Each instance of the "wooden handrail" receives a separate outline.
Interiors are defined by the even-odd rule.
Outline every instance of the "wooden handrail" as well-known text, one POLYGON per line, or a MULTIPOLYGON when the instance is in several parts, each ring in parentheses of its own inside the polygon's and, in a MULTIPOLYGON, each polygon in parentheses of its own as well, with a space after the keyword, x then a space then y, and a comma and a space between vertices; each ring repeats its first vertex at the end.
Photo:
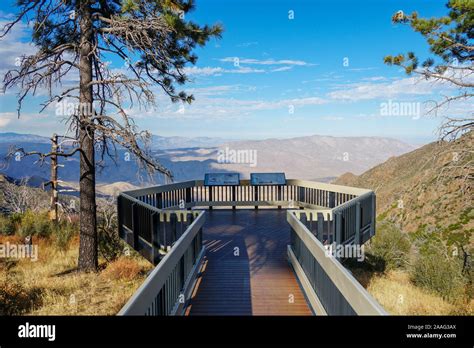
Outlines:
POLYGON ((324 308, 322 309, 316 305, 315 311, 320 314, 341 315, 345 315, 350 314, 351 309, 358 315, 387 315, 385 311, 378 303, 344 267, 336 258, 328 255, 323 245, 306 227, 296 216, 294 212, 288 210, 287 215, 287 220, 298 239, 305 247, 309 254, 297 250, 293 245, 291 251, 295 256, 293 263, 295 259, 299 266, 298 258, 303 262, 311 262, 307 257, 312 257, 320 267, 320 271, 313 274, 307 270, 303 276, 310 280, 303 279, 300 283, 312 284, 319 283, 324 279, 330 283, 325 286, 332 285, 339 292, 329 291, 331 296, 326 296, 324 291, 312 288, 304 288, 309 298, 316 296, 315 303, 324 308), (348 308, 347 311, 335 313, 332 308, 348 308), (337 300, 338 306, 334 305, 337 300), (322 272, 327 276, 321 275, 322 272))
MULTIPOLYGON (((198 216, 177 241, 171 249, 150 274, 139 288, 120 311, 117 315, 145 315, 150 307, 157 299, 158 294, 163 288, 168 278, 178 264, 193 240, 199 232, 203 226, 205 217, 204 212, 201 212, 198 216)), ((167 312, 165 315, 171 314, 167 312)), ((175 301, 179 300, 176 297, 175 301)))

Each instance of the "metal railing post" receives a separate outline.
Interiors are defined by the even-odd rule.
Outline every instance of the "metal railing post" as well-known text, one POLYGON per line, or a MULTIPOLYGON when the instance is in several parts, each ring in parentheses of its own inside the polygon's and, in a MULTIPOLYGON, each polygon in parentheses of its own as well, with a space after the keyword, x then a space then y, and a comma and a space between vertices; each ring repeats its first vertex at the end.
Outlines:
MULTIPOLYGON (((280 201, 283 199, 281 197, 282 193, 282 188, 281 186, 277 186, 277 200, 280 201)), ((278 209, 281 209, 281 205, 278 205, 278 209)))
MULTIPOLYGON (((192 202, 191 188, 189 187, 185 189, 185 201, 189 206, 192 202)), ((190 209, 190 207, 187 208, 190 209)))
POLYGON ((342 216, 341 212, 337 212, 336 215, 336 229, 335 233, 336 243, 337 246, 341 244, 342 234, 342 216))
POLYGON ((317 213, 317 229, 316 238, 321 241, 323 240, 324 231, 324 227, 323 222, 324 224, 324 218, 322 213, 317 213))
POLYGON ((163 207, 162 197, 162 193, 157 193, 157 207, 158 209, 162 209, 163 207))
POLYGON ((133 248, 137 250, 138 250, 138 240, 139 218, 137 208, 138 207, 136 203, 132 203, 132 230, 133 244, 133 248))
MULTIPOLYGON (((212 202, 213 198, 213 186, 209 186, 209 202, 212 202)), ((209 205, 209 210, 212 210, 213 209, 212 205, 209 205)))
POLYGON ((118 223, 119 235, 120 238, 124 238, 123 225, 123 215, 122 211, 123 207, 123 203, 122 201, 123 197, 120 195, 118 195, 117 200, 117 219, 118 223))
MULTIPOLYGON (((232 201, 235 202, 236 200, 236 187, 234 186, 231 187, 232 193, 232 201)), ((234 204, 232 207, 233 211, 234 209, 235 211, 236 207, 234 204)))
POLYGON ((329 208, 334 208, 335 206, 335 199, 336 197, 335 192, 330 191, 329 194, 329 203, 328 201, 329 208))
MULTIPOLYGON (((258 186, 254 186, 254 197, 255 201, 258 201, 259 197, 258 186)), ((255 205, 255 209, 258 209, 258 205, 255 205)))
POLYGON ((154 212, 150 215, 151 235, 151 259, 153 264, 156 265, 156 260, 157 252, 156 254, 155 235, 155 230, 157 226, 155 222, 156 212, 154 212))
POLYGON ((375 193, 372 193, 371 206, 372 209, 371 214, 372 218, 370 230, 370 236, 374 236, 375 234, 376 216, 376 197, 375 193))
POLYGON ((356 205, 356 212, 355 227, 355 231, 354 244, 359 245, 360 245, 361 241, 360 231, 361 221, 361 206, 360 202, 357 202, 356 205))

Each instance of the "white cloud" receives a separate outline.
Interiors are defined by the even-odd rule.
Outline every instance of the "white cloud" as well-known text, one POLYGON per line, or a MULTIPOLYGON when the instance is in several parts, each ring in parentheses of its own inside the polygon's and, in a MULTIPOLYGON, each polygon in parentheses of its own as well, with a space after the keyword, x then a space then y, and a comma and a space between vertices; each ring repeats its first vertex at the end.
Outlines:
POLYGON ((234 63, 234 69, 229 69, 221 67, 199 67, 193 66, 184 68, 184 73, 190 76, 216 76, 224 74, 247 74, 254 73, 277 72, 286 71, 291 69, 295 66, 307 66, 316 65, 300 60, 281 60, 267 59, 263 60, 232 57, 227 57, 218 60, 227 63, 234 63), (254 68, 242 65, 250 65, 269 66, 267 67, 278 66, 272 69, 268 70, 260 68, 254 68))
POLYGON ((437 90, 444 88, 449 88, 446 84, 430 82, 425 80, 417 79, 413 77, 404 78, 389 82, 367 82, 351 84, 341 86, 335 91, 328 93, 328 95, 331 99, 354 101, 375 99, 382 98, 384 99, 400 97, 413 97, 432 94, 437 90))
POLYGON ((188 119, 216 120, 219 119, 239 119, 252 116, 258 111, 277 110, 288 112, 290 107, 296 108, 314 105, 320 105, 326 103, 327 101, 318 97, 299 98, 275 100, 271 101, 265 100, 244 100, 240 99, 219 97, 213 98, 200 94, 199 91, 195 91, 196 100, 190 105, 175 104, 167 103, 166 105, 162 104, 158 110, 152 110, 145 112, 137 110, 129 110, 136 118, 160 118, 169 119, 173 118, 188 119))
POLYGON ((347 68, 348 71, 360 72, 361 71, 366 71, 378 69, 377 67, 365 67, 361 68, 347 68))
POLYGON ((273 72, 278 72, 291 70, 293 68, 290 66, 285 66, 277 68, 276 68, 270 71, 273 72))
POLYGON ((245 58, 235 57, 224 57, 226 58, 218 59, 222 62, 230 62, 234 63, 238 60, 239 64, 262 65, 286 65, 301 66, 305 66, 316 65, 300 60, 280 60, 268 59, 262 60, 245 58))
POLYGON ((386 81, 387 79, 386 77, 382 76, 376 76, 372 77, 362 78, 362 80, 367 81, 386 81))
POLYGON ((9 118, 4 117, 4 115, 2 114, 0 114, 1 115, 0 122, 0 128, 2 128, 8 125, 11 121, 11 119, 9 118))
POLYGON ((36 113, 21 113, 19 118, 16 112, 0 112, 0 129, 7 131, 11 131, 23 133, 46 134, 51 134, 55 132, 60 133, 64 133, 65 125, 61 118, 55 115, 55 113, 51 111, 46 111, 40 114, 36 113))
POLYGON ((255 69, 247 67, 238 67, 234 69, 226 69, 219 67, 199 67, 193 66, 191 67, 187 67, 183 69, 184 73, 190 76, 216 76, 228 73, 235 74, 261 73, 266 71, 262 69, 255 69))
POLYGON ((255 69, 247 67, 240 67, 237 69, 231 69, 225 70, 226 72, 231 73, 238 73, 242 74, 255 73, 263 73, 266 71, 262 69, 255 69))
POLYGON ((220 74, 225 70, 219 67, 202 67, 202 68, 194 66, 190 66, 192 67, 185 67, 183 70, 186 75, 193 76, 201 75, 204 76, 208 76, 220 74))
MULTIPOLYGON (((3 75, 8 70, 15 68, 16 59, 24 55, 30 55, 35 53, 36 49, 32 43, 23 41, 24 39, 29 37, 28 28, 26 24, 22 22, 18 22, 7 35, 0 40, 0 55, 2 58, 0 61, 0 74, 3 75)), ((2 28, 12 20, 6 20, 4 16, 0 21, 0 28, 2 28)))

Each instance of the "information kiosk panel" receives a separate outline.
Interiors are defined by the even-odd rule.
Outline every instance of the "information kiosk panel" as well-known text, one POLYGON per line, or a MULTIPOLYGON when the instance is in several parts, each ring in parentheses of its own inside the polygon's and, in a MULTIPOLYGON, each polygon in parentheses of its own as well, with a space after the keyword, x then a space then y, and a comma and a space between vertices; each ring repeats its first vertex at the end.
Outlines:
POLYGON ((251 173, 250 177, 250 181, 251 185, 257 186, 264 185, 285 185, 286 183, 285 173, 251 173))
POLYGON ((204 185, 207 186, 238 186, 240 183, 240 174, 238 173, 207 173, 205 174, 204 185))

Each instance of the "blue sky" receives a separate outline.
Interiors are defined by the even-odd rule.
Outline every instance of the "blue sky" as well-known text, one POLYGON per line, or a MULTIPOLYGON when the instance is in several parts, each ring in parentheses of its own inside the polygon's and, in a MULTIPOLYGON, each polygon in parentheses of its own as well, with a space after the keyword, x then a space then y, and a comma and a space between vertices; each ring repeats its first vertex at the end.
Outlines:
MULTIPOLYGON (((320 1, 272 1, 196 0, 197 9, 188 17, 199 23, 221 23, 225 29, 222 39, 209 42, 205 47, 195 50, 199 57, 196 66, 187 69, 190 80, 183 88, 195 95, 196 100, 190 107, 170 103, 163 95, 159 95, 157 108, 153 110, 131 110, 139 127, 160 135, 205 136, 239 139, 284 138, 316 134, 340 136, 387 136, 415 143, 425 143, 435 138, 440 118, 424 114, 425 102, 437 99, 454 91, 448 86, 421 81, 408 77, 398 68, 385 66, 382 59, 386 55, 412 51, 425 58, 429 53, 423 37, 406 26, 391 24, 391 16, 399 10, 409 13, 415 10, 423 17, 446 15, 445 1, 422 0, 320 1), (413 111, 401 115, 396 112, 385 114, 381 111, 388 104, 401 106, 404 102, 406 107, 420 107, 420 115, 413 111)), ((61 132, 64 127, 50 109, 38 116, 39 104, 44 100, 41 96, 30 98, 19 121, 15 116, 16 100, 14 93, 0 94, 0 131, 14 131, 48 135, 53 131, 61 132)), ((0 43, 2 57, 0 71, 4 72, 12 63, 17 53, 31 50, 27 43, 28 29, 24 27, 15 30, 11 37, 0 43)), ((2 2, 0 23, 4 21, 15 9, 2 2)), ((121 63, 114 60, 111 66, 121 68, 121 63)), ((451 107, 463 109, 465 105, 451 107)))

